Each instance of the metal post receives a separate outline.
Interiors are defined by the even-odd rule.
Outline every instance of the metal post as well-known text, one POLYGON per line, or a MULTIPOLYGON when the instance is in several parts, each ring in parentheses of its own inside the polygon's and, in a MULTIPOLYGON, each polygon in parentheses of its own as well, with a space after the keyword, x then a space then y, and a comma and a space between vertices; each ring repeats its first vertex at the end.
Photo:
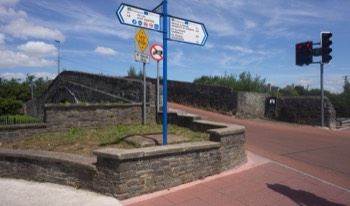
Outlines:
POLYGON ((60 41, 59 40, 55 40, 55 42, 57 42, 59 47, 58 58, 58 74, 57 75, 61 74, 60 73, 60 41))
POLYGON ((144 85, 143 91, 144 89, 143 94, 144 92, 143 99, 143 123, 145 126, 146 122, 146 68, 145 70, 146 66, 145 67, 146 63, 143 63, 143 87, 144 85))
POLYGON ((33 82, 31 82, 31 99, 35 98, 34 97, 34 93, 33 95, 34 91, 33 89, 34 85, 33 82))
POLYGON ((324 96, 323 81, 323 65, 324 64, 320 63, 320 76, 321 92, 321 127, 324 127, 324 96))
POLYGON ((164 50, 163 55, 163 145, 167 145, 167 34, 168 30, 167 19, 168 18, 167 11, 167 0, 163 0, 163 52, 164 50))
POLYGON ((156 95, 157 95, 156 109, 157 115, 158 117, 159 107, 159 59, 157 62, 157 83, 156 88, 157 86, 156 90, 157 89, 156 95))

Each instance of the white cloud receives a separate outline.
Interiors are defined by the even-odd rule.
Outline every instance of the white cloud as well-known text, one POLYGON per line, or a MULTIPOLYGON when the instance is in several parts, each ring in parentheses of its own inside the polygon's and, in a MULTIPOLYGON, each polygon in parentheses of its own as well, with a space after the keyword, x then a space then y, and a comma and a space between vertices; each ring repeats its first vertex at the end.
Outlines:
POLYGON ((22 80, 26 78, 26 74, 22 73, 13 73, 5 72, 7 73, 3 73, 1 74, 0 72, 0 77, 6 79, 10 80, 11 79, 20 79, 22 80))
POLYGON ((0 50, 0 68, 6 68, 25 67, 46 67, 55 65, 54 61, 43 58, 38 58, 29 56, 26 54, 20 52, 16 52, 5 50, 0 50))
POLYGON ((183 55, 184 54, 182 50, 177 49, 175 52, 168 53, 168 56, 172 58, 170 58, 168 59, 169 63, 170 63, 177 66, 182 66, 186 65, 182 62, 184 62, 183 55))
POLYGON ((19 18, 23 18, 27 17, 27 16, 26 12, 19 10, 21 11, 17 11, 12 8, 6 8, 8 7, 15 6, 13 5, 17 4, 17 0, 1 0, 0 3, 0 22, 3 22, 10 19, 19 18))
MULTIPOLYGON (((10 79, 14 78, 15 79, 19 79, 23 81, 26 79, 27 75, 27 74, 19 72, 20 73, 15 73, 8 72, 4 73, 0 73, 0 77, 6 79, 10 80, 10 79)), ((53 79, 58 75, 46 72, 34 72, 29 74, 30 75, 34 75, 35 77, 35 79, 42 78, 46 80, 47 79, 53 79)))
POLYGON ((0 3, 0 5, 14 5, 19 1, 17 0, 1 0, 0 3))
POLYGON ((87 34, 91 33, 116 36, 123 39, 129 39, 134 37, 133 33, 128 31, 123 25, 119 24, 116 16, 113 16, 113 21, 111 21, 111 14, 100 13, 83 3, 76 1, 69 1, 69 5, 67 8, 67 3, 63 3, 60 1, 50 1, 49 5, 47 2, 37 1, 34 3, 48 11, 51 11, 58 14, 66 17, 69 21, 60 22, 56 22, 56 25, 63 30, 70 33, 74 32, 79 33, 83 33, 87 34), (125 29, 119 29, 123 27, 125 29))
POLYGON ((33 24, 25 19, 21 18, 14 21, 3 27, 3 31, 9 34, 14 37, 24 39, 33 38, 37 38, 53 40, 57 40, 64 41, 65 39, 64 35, 59 31, 55 29, 51 29, 40 26, 33 25, 33 24))
POLYGON ((254 21, 250 20, 245 20, 244 25, 245 23, 245 29, 251 29, 256 27, 256 23, 254 21))
POLYGON ((17 48, 24 53, 31 56, 40 56, 38 57, 45 56, 50 56, 57 55, 57 49, 51 44, 47 44, 43 42, 34 41, 30 41, 25 44, 19 45, 17 48))
POLYGON ((228 45, 223 47, 230 50, 237 51, 243 53, 245 53, 250 54, 255 52, 252 50, 252 49, 239 46, 235 45, 236 46, 230 46, 228 45))
POLYGON ((20 44, 17 48, 24 53, 33 56, 52 56, 57 54, 57 51, 55 47, 51 44, 47 44, 43 42, 34 41, 30 41, 25 44, 21 45, 20 44))
POLYGON ((0 45, 4 44, 5 39, 5 35, 1 33, 0 34, 0 45))
POLYGON ((106 55, 117 55, 118 53, 118 52, 110 48, 102 47, 103 46, 99 46, 93 51, 99 54, 106 55))

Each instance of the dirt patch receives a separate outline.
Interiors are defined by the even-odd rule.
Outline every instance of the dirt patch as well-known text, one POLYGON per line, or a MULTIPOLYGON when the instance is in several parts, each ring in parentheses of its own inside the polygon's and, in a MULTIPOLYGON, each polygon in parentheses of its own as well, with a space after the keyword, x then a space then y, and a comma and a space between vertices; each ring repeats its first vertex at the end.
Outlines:
MULTIPOLYGON (((135 135, 126 137, 124 140, 128 143, 137 147, 147 147, 151 146, 162 145, 163 143, 163 134, 147 134, 145 135, 135 135)), ((168 144, 172 144, 186 142, 190 141, 190 139, 186 137, 181 136, 172 134, 168 134, 167 137, 168 144)))
POLYGON ((39 142, 28 144, 28 142, 24 141, 17 141, 13 142, 8 142, 2 143, 0 144, 0 148, 16 149, 35 150, 49 151, 70 153, 87 156, 94 156, 92 151, 106 147, 119 148, 124 148, 126 149, 135 148, 134 146, 123 142, 116 144, 101 145, 97 142, 92 142, 87 141, 67 143, 47 142, 39 142))

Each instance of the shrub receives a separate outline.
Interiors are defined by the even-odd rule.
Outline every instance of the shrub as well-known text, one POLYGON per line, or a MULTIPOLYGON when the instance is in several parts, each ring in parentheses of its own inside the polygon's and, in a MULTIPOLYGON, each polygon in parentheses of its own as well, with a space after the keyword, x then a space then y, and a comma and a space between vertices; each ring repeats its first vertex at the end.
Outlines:
POLYGON ((0 115, 4 115, 19 114, 22 107, 22 102, 13 98, 0 98, 0 115))

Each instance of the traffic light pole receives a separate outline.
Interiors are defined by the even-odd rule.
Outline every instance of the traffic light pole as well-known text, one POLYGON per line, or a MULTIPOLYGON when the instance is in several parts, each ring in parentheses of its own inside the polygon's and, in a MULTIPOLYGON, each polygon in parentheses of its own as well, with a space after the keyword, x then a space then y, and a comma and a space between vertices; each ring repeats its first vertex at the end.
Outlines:
POLYGON ((324 96, 323 82, 324 68, 324 64, 329 64, 332 59, 331 53, 332 51, 331 44, 332 46, 331 36, 332 38, 332 33, 330 32, 321 32, 320 37, 321 35, 321 42, 319 43, 314 43, 311 41, 297 43, 295 49, 296 47, 296 65, 300 66, 319 63, 320 65, 320 76, 321 98, 321 127, 324 127, 324 111, 325 107, 324 96), (321 61, 319 62, 313 62, 313 56, 321 56, 321 61), (321 45, 321 48, 313 48, 313 45, 321 45))
POLYGON ((320 63, 320 82, 321 86, 320 84, 321 90, 321 127, 324 127, 324 96, 323 81, 323 76, 324 70, 323 65, 324 64, 320 63))

